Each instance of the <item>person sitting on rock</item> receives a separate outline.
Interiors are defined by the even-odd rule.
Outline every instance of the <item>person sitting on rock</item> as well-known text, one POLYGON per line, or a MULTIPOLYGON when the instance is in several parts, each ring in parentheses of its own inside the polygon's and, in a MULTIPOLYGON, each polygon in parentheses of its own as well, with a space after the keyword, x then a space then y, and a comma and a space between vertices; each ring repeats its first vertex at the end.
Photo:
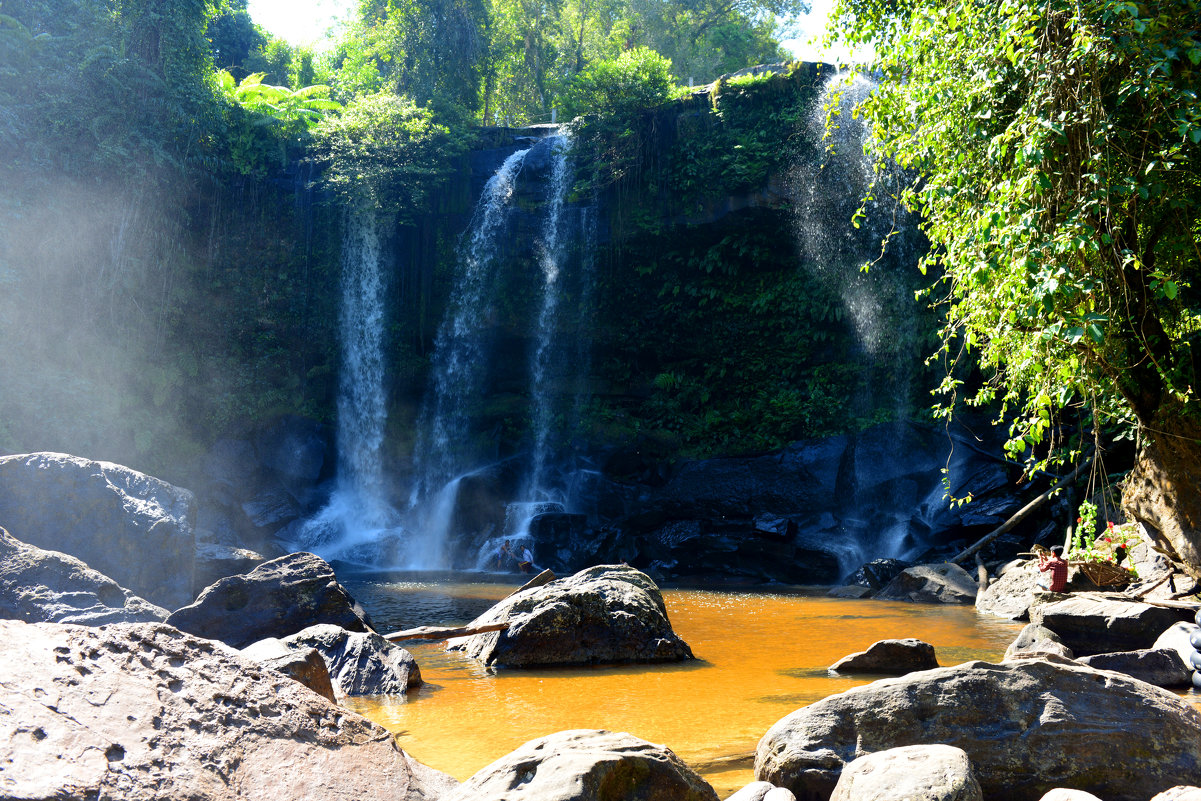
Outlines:
POLYGON ((523 547, 521 557, 518 566, 522 573, 530 573, 535 567, 532 561, 533 557, 529 547, 523 547))
POLYGON ((1063 546, 1057 545, 1051 548, 1049 552, 1039 552, 1039 570, 1050 575, 1038 577, 1039 586, 1052 592, 1064 592, 1067 584, 1068 564, 1062 557, 1063 551, 1063 546))

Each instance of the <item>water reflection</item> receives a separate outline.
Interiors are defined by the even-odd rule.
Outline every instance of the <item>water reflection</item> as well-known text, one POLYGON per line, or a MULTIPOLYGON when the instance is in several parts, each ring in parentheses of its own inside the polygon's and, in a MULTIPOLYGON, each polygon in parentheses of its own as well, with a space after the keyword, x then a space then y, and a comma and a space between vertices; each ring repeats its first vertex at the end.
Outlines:
MULTIPOLYGON (((779 718, 808 703, 870 681, 872 677, 830 675, 825 669, 840 658, 885 638, 915 637, 932 644, 942 666, 975 659, 998 660, 1021 625, 977 616, 973 608, 836 599, 798 592, 737 592, 688 589, 664 591, 673 627, 691 646, 699 661, 674 665, 555 668, 490 671, 458 652, 446 653, 439 642, 410 644, 428 686, 411 694, 407 703, 385 698, 353 699, 351 707, 397 734, 402 747, 424 763, 462 779, 529 740, 563 729, 592 728, 626 731, 653 742, 666 744, 710 781, 723 798, 752 779, 753 754, 759 739, 779 718)), ((382 575, 344 582, 382 629, 463 624, 515 589, 515 583, 426 583, 410 577, 394 581, 382 575)))

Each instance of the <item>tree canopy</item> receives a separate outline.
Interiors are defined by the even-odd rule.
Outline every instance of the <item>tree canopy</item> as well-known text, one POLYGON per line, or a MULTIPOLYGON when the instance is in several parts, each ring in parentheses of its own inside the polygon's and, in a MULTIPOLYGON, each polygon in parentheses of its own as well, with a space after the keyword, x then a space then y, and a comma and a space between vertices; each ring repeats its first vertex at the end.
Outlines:
POLYGON ((1201 9, 1197 0, 1079 0, 900 0, 839 0, 833 31, 851 44, 874 44, 881 83, 862 109, 873 125, 879 154, 918 176, 900 200, 921 212, 932 247, 922 266, 935 278, 930 297, 945 313, 942 354, 948 363, 945 412, 961 399, 980 404, 1000 400, 1013 419, 1009 450, 1038 463, 1061 444, 1056 425, 1069 409, 1081 412, 1082 431, 1109 425, 1171 436, 1181 421, 1197 419, 1198 355, 1193 348, 1201 329, 1201 297, 1197 283, 1201 254, 1201 9), (968 386, 957 364, 976 357, 987 378, 968 386))

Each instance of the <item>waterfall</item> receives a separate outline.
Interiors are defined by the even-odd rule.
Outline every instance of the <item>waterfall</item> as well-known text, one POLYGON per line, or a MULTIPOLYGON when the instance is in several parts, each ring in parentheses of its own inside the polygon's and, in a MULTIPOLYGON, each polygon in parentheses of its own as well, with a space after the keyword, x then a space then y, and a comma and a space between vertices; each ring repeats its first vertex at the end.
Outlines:
POLYGON ((487 319, 492 269, 497 261, 498 239, 504 231, 517 176, 529 149, 511 154, 486 184, 473 216, 468 235, 460 249, 459 265, 447 315, 436 338, 432 374, 431 398, 424 413, 417 448, 417 476, 411 501, 414 505, 472 467, 472 433, 469 428, 471 404, 481 392, 484 362, 487 356, 481 323, 487 319))
POLYGON ((382 530, 397 524, 397 514, 386 498, 381 448, 383 444, 386 419, 386 403, 384 357, 385 303, 385 264, 378 221, 372 212, 361 209, 348 213, 343 240, 340 319, 341 339, 341 365, 337 403, 337 436, 338 466, 336 487, 326 507, 300 529, 295 543, 326 558, 351 557, 365 548, 371 551, 382 530))
MULTIPOLYGON (((873 419, 880 411, 902 421, 908 413, 917 347, 913 291, 907 277, 916 261, 914 226, 907 213, 894 200, 903 176, 894 167, 877 167, 870 126, 855 110, 875 88, 874 82, 860 75, 838 73, 827 79, 807 121, 807 136, 825 148, 817 162, 799 165, 793 177, 797 202, 796 228, 804 267, 838 300, 859 344, 866 380, 851 401, 850 414, 859 419, 873 419), (851 221, 862 203, 865 214, 855 226, 851 221), (888 239, 887 257, 881 257, 883 240, 888 239)), ((870 556, 904 558, 912 548, 908 515, 894 510, 909 508, 905 498, 864 498, 857 492, 848 501, 841 518, 848 537, 838 545, 840 563, 848 573, 870 556)), ((854 464, 852 471, 869 468, 854 464)))
POLYGON ((569 158, 573 142, 569 135, 555 138, 553 145, 553 166, 542 235, 538 248, 538 260, 543 279, 540 308, 537 320, 536 344, 531 357, 532 464, 524 495, 528 498, 536 498, 546 494, 549 489, 546 473, 553 414, 553 395, 551 383, 562 282, 559 277, 568 253, 564 208, 571 181, 569 158))

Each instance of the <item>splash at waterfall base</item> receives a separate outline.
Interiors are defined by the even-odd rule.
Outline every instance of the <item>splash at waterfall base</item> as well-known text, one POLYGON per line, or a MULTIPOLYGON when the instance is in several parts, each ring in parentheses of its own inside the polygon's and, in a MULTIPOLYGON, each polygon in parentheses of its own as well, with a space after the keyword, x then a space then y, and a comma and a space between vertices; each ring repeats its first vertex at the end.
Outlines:
MULTIPOLYGON (((527 502, 522 494, 529 457, 514 456, 461 476, 439 499, 439 534, 446 537, 442 563, 424 565, 414 558, 413 543, 422 541, 404 525, 366 530, 358 546, 330 555, 336 561, 377 568, 432 568, 462 570, 496 570, 491 558, 503 538, 532 548, 535 563, 563 575, 597 563, 627 562, 663 582, 830 584, 842 581, 871 559, 887 558, 917 563, 945 558, 1005 520, 1042 486, 1017 489, 1015 469, 934 427, 897 423, 877 426, 860 433, 799 442, 781 450, 756 456, 668 462, 643 457, 637 445, 610 447, 581 459, 584 468, 577 472, 571 513, 558 504, 527 502), (970 503, 952 508, 943 496, 949 490, 956 497, 972 496, 970 503), (950 488, 943 486, 944 468, 948 470, 950 488)), ((259 516, 258 537, 290 543, 310 519, 301 503, 275 501, 273 516, 259 516)), ((1052 522, 1042 522, 1009 540, 1000 537, 983 556, 989 561, 1003 560, 1030 540, 1048 542, 1063 535, 1052 522)), ((283 493, 276 471, 264 465, 259 477, 242 485, 265 488, 240 505, 264 510, 283 493)), ((292 491, 308 500, 308 515, 319 513, 336 484, 329 478, 308 484, 292 479, 292 491)), ((288 450, 286 443, 271 445, 274 451, 288 450)), ((300 429, 311 445, 313 432, 300 429)))

